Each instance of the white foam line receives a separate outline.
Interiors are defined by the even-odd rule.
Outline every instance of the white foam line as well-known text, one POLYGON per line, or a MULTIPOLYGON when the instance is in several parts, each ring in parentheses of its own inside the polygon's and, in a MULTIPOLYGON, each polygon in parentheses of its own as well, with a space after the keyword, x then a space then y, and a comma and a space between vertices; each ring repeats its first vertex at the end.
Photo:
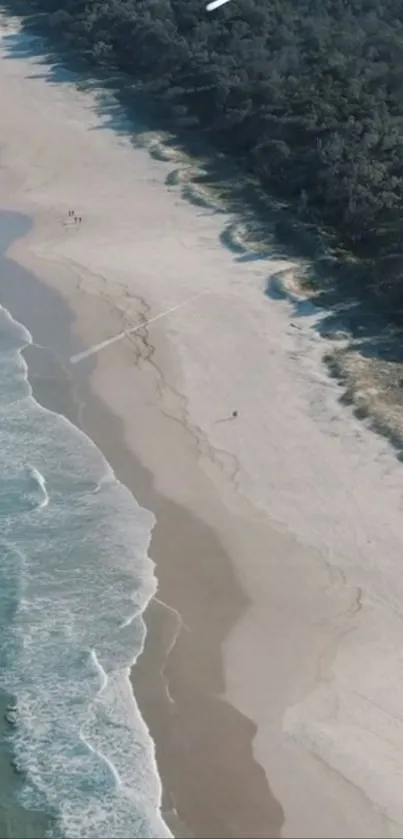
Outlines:
POLYGON ((100 677, 100 681, 101 683, 100 687, 99 694, 104 690, 108 682, 107 674, 102 666, 99 661, 96 654, 95 650, 92 649, 90 655, 91 658, 100 677))
POLYGON ((176 644, 182 630, 184 628, 188 631, 190 630, 185 623, 179 611, 164 602, 155 596, 154 600, 167 610, 171 612, 175 615, 177 623, 176 631, 173 636, 171 643, 167 649, 164 662, 160 672, 165 685, 166 695, 170 704, 176 704, 169 690, 169 683, 165 673, 169 657, 176 644))
POLYGON ((154 322, 171 313, 180 309, 209 292, 208 291, 204 291, 166 310, 134 327, 124 331, 80 353, 74 355, 70 357, 70 363, 75 364, 84 359, 99 352, 113 344, 123 339, 129 335, 134 334, 149 324, 154 322))
MULTIPOLYGON (((93 754, 97 755, 102 761, 104 761, 110 770, 113 776, 117 786, 122 786, 122 780, 114 765, 104 753, 94 748, 84 734, 82 729, 88 722, 87 720, 80 729, 79 734, 80 738, 93 754)), ((98 693, 98 698, 108 684, 108 678, 104 669, 98 659, 95 650, 91 650, 90 656, 100 677, 101 684, 98 693)))
POLYGON ((230 1, 228 0, 213 0, 213 1, 209 3, 206 7, 207 11, 212 11, 230 1))
POLYGON ((41 490, 43 495, 43 498, 38 507, 38 509, 42 509, 48 505, 49 501, 49 497, 46 486, 46 482, 44 476, 34 467, 29 465, 29 470, 33 478, 41 490))
POLYGON ((122 782, 120 777, 113 763, 100 751, 95 749, 83 734, 82 729, 80 729, 79 736, 82 741, 92 753, 98 757, 108 766, 115 781, 117 787, 121 786, 122 782))

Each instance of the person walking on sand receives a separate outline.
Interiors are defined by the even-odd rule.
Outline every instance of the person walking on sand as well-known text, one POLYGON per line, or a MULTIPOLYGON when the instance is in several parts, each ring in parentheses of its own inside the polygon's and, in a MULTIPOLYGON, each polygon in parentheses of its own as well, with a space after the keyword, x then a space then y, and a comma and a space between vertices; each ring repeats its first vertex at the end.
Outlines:
POLYGON ((216 424, 217 423, 227 422, 238 417, 239 415, 239 411, 237 410, 233 410, 230 416, 226 417, 216 420, 216 424))

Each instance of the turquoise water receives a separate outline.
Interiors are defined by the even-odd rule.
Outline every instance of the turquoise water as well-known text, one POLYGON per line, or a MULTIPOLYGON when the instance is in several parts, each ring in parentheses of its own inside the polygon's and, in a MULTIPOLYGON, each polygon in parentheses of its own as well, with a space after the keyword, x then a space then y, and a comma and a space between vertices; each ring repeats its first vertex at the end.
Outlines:
POLYGON ((145 630, 141 615, 156 586, 153 565, 146 555, 154 520, 150 512, 140 508, 130 492, 118 481, 96 445, 63 417, 40 406, 32 396, 28 368, 21 351, 32 342, 31 334, 4 309, 0 309, 0 691, 11 697, 12 711, 4 725, 3 744, 20 781, 9 789, 16 806, 29 813, 36 810, 53 815, 48 835, 74 837, 153 837, 170 835, 159 815, 160 783, 155 763, 153 744, 135 704, 128 679, 130 668, 143 646, 145 630))

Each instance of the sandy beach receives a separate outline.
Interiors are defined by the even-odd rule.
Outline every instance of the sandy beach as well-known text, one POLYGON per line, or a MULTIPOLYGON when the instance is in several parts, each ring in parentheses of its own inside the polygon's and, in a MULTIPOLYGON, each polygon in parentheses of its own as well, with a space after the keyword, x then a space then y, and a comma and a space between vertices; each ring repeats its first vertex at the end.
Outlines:
POLYGON ((291 262, 238 257, 220 243, 220 234, 234 220, 212 209, 194 207, 165 182, 182 161, 158 161, 136 143, 135 132, 119 130, 97 111, 96 93, 76 90, 71 76, 52 73, 12 24, 8 31, 4 21, 0 43, 0 94, 2 105, 0 180, 2 210, 22 213, 34 221, 31 230, 10 247, 8 256, 39 279, 30 283, 16 272, 14 282, 1 290, 1 302, 26 325, 41 348, 30 349, 29 365, 37 398, 76 421, 99 446, 120 478, 157 518, 150 549, 160 587, 147 612, 148 637, 145 651, 131 673, 134 691, 154 741, 164 789, 163 811, 174 833, 199 837, 403 837, 401 788, 402 700, 402 471, 390 448, 339 404, 339 390, 321 362, 327 343, 313 329, 319 315, 308 307, 294 330, 295 310, 289 300, 273 300, 266 294, 269 278, 294 268, 291 262), (68 210, 73 207, 84 221, 69 224, 68 210))

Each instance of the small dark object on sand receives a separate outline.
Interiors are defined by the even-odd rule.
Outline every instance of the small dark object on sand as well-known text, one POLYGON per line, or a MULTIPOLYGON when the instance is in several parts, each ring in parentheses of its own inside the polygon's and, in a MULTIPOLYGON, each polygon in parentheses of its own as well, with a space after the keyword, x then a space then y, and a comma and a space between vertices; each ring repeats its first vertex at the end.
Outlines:
POLYGON ((232 419, 237 418, 239 414, 238 410, 233 410, 235 411, 232 411, 231 415, 216 420, 216 423, 221 423, 230 421, 232 419))

